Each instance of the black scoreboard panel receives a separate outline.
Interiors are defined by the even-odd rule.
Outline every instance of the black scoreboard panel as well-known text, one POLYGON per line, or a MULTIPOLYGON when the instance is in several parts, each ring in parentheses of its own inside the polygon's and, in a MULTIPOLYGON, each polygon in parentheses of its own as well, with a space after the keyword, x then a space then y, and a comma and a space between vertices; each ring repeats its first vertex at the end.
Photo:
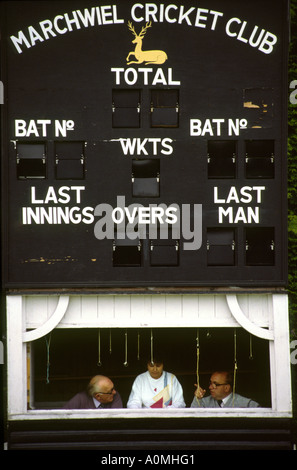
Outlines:
POLYGON ((286 284, 286 138, 288 15, 288 2, 217 0, 139 3, 122 0, 111 2, 67 1, 1 2, 1 79, 4 91, 2 110, 3 259, 4 287, 9 288, 36 287, 167 286, 281 286, 286 284))

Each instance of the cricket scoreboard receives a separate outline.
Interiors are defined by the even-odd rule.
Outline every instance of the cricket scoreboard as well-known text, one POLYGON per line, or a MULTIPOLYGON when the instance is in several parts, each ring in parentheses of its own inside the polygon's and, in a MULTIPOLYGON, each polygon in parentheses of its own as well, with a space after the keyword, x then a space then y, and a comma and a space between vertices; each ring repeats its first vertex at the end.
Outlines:
POLYGON ((287 277, 286 189, 288 2, 216 0, 174 2, 90 1, 1 1, 1 127, 3 284, 5 288, 63 288, 147 286, 285 286, 287 277))

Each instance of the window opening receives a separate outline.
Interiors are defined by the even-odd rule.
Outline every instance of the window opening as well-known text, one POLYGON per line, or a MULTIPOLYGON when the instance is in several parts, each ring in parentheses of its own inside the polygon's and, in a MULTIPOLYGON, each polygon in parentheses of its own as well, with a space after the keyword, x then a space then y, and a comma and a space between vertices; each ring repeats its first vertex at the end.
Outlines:
POLYGON ((55 162, 56 178, 59 179, 84 179, 85 163, 85 158, 84 154, 85 142, 56 142, 55 147, 55 152, 56 158, 55 162))
POLYGON ((235 263, 235 233, 234 229, 211 228, 207 230, 207 262, 208 266, 233 266, 235 263))
POLYGON ((246 178, 274 178, 274 140, 254 140, 252 141, 246 141, 246 153, 245 166, 246 178))
POLYGON ((54 329, 51 334, 50 364, 51 368, 50 380, 47 382, 47 348, 43 337, 31 343, 32 365, 32 386, 30 390, 30 406, 39 409, 50 409, 61 408, 75 394, 85 389, 89 380, 93 375, 102 374, 110 377, 121 396, 125 408, 135 376, 146 371, 146 361, 162 356, 164 363, 164 369, 175 374, 182 385, 187 409, 193 401, 196 380, 198 375, 200 386, 208 391, 209 379, 212 371, 226 369, 232 373, 236 360, 236 392, 254 400, 264 407, 271 407, 270 388, 269 342, 253 336, 253 361, 250 357, 250 334, 241 328, 236 328, 236 339, 234 335, 234 328, 199 328, 199 342, 197 346, 197 328, 148 328, 100 328, 100 366, 98 366, 98 328, 54 329), (112 352, 110 348, 110 336, 112 330, 112 352))
POLYGON ((160 159, 144 159, 142 160, 132 160, 132 193, 133 197, 160 197, 160 159))
POLYGON ((208 178, 236 178, 236 156, 237 146, 235 141, 208 141, 208 178))
POLYGON ((142 263, 142 247, 141 242, 138 238, 134 240, 130 240, 127 236, 125 239, 115 239, 113 242, 113 267, 140 267, 142 263))
POLYGON ((173 127, 175 128, 179 126, 179 91, 171 89, 169 90, 151 90, 151 127, 173 127))
POLYGON ((169 266, 167 267, 174 266, 179 266, 179 240, 151 240, 150 245, 150 262, 151 266, 169 266))
POLYGON ((17 179, 42 179, 46 178, 46 152, 44 143, 36 142, 28 142, 24 143, 17 143, 17 179))
POLYGON ((255 227, 251 228, 246 228, 246 265, 274 265, 275 257, 274 228, 266 227, 255 227))
POLYGON ((112 126, 115 128, 140 128, 140 90, 113 90, 112 97, 112 126))

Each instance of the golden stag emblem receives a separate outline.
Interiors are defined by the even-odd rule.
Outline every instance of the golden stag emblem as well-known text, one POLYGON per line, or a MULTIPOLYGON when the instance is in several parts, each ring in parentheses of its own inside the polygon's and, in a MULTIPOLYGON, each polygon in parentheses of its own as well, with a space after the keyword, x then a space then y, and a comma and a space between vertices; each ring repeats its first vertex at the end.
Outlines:
POLYGON ((150 64, 163 64, 167 59, 167 55, 164 51, 160 50, 156 50, 142 51, 142 42, 143 38, 146 33, 147 29, 151 27, 151 22, 147 23, 145 27, 142 27, 141 31, 138 36, 131 22, 128 20, 128 27, 133 34, 134 34, 135 38, 131 43, 136 44, 134 51, 130 51, 126 59, 128 64, 135 63, 139 64, 145 62, 145 65, 150 64), (130 55, 134 55, 137 60, 133 61, 129 61, 130 55))

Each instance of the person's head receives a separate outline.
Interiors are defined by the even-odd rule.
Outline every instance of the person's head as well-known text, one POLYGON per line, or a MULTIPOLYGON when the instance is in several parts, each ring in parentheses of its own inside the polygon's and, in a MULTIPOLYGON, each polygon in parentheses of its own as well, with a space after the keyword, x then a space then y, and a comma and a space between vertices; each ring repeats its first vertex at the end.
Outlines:
POLYGON ((224 398, 229 395, 232 391, 232 387, 233 381, 232 376, 229 372, 225 371, 217 371, 212 374, 210 379, 209 386, 209 390, 211 395, 214 399, 219 400, 224 398))
POLYGON ((163 360, 162 360, 159 358, 154 358, 153 363, 150 359, 147 363, 147 368, 149 373, 152 378, 156 379, 160 378, 163 372, 163 360))
POLYGON ((114 388, 114 384, 108 377, 100 375, 95 375, 97 376, 92 377, 88 385, 88 394, 93 397, 99 402, 103 404, 110 403, 113 401, 116 392, 114 388))

